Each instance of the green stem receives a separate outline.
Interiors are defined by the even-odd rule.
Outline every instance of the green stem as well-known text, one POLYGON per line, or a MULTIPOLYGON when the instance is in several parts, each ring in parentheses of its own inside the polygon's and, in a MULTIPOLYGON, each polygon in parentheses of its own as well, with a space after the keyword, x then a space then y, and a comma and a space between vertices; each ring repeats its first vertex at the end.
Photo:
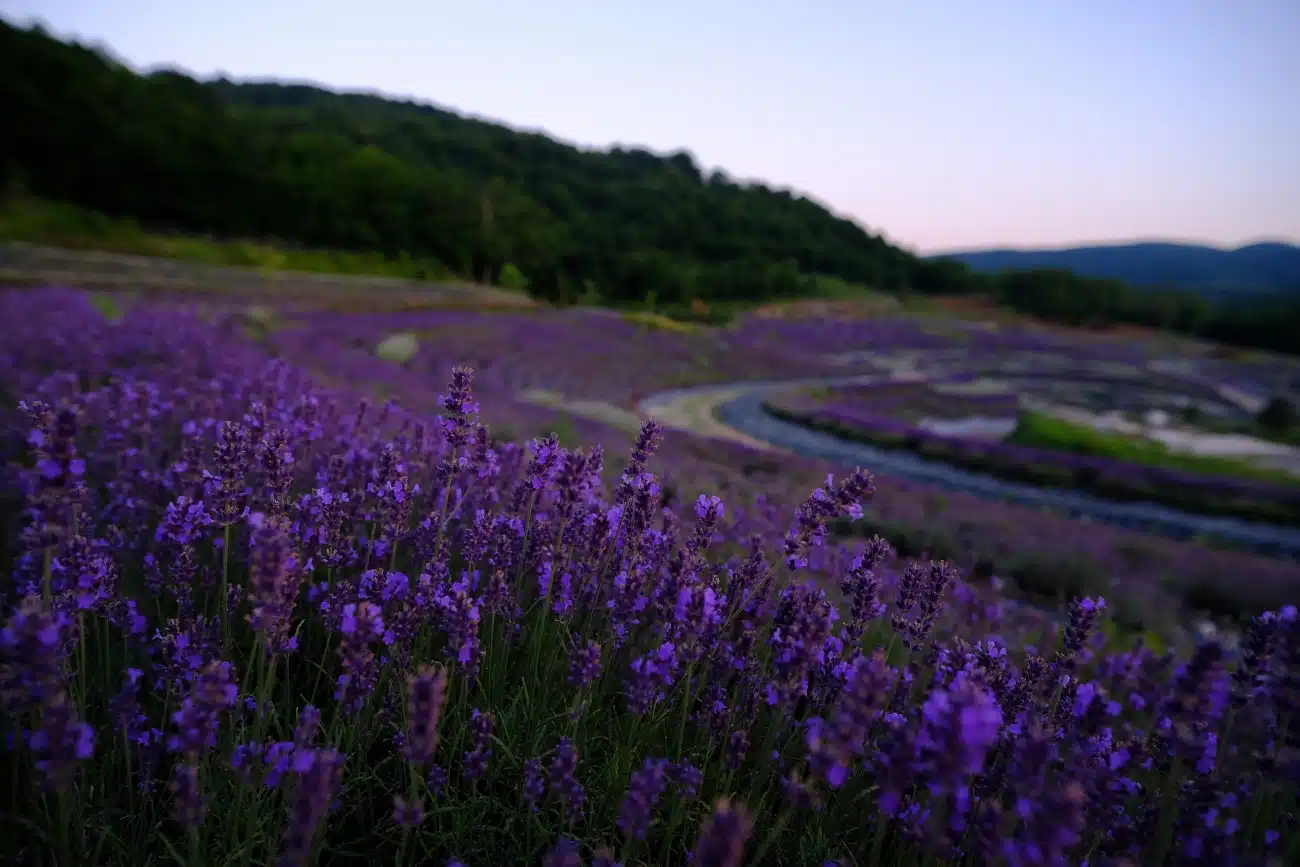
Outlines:
POLYGON ((57 830, 58 848, 60 855, 60 863, 71 867, 76 863, 73 859, 71 851, 71 838, 72 818, 68 803, 68 794, 60 793, 57 797, 60 826, 57 830))
POLYGON ((44 550, 43 567, 43 579, 42 584, 44 601, 48 605, 52 603, 52 564, 53 554, 52 547, 46 547, 44 550))
POLYGON ((219 587, 219 597, 217 601, 217 606, 220 613, 222 634, 224 646, 230 647, 229 600, 229 555, 231 543, 231 525, 227 524, 223 529, 222 562, 222 572, 219 587))
POLYGON ((676 755, 681 758, 691 701, 691 681, 696 663, 692 663, 688 668, 685 677, 683 706, 678 729, 676 755))
POLYGON ((197 828, 193 828, 188 831, 189 850, 188 859, 188 864, 192 867, 202 867, 203 863, 202 852, 202 847, 199 833, 197 828))
POLYGON ((762 864, 765 856, 790 820, 794 813, 793 808, 787 806, 779 816, 777 821, 769 831, 751 863, 755 867, 762 864))

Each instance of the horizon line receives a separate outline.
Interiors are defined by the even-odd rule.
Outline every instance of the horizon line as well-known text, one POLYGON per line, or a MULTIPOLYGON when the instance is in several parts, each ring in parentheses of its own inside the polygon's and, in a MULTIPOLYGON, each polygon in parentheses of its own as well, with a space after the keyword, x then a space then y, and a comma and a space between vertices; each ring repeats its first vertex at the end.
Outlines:
POLYGON ((969 254, 1002 253, 1051 253, 1090 249, 1112 249, 1141 246, 1166 246, 1208 249, 1228 253, 1263 245, 1279 245, 1300 249, 1300 238, 1290 238, 1278 235, 1244 239, 1234 244, 1228 244, 1191 238, 1177 238, 1166 236, 1143 236, 1122 240, 1117 239, 1087 240, 1054 243, 1049 245, 1028 245, 1000 244, 987 246, 954 248, 923 253, 926 258, 969 254))

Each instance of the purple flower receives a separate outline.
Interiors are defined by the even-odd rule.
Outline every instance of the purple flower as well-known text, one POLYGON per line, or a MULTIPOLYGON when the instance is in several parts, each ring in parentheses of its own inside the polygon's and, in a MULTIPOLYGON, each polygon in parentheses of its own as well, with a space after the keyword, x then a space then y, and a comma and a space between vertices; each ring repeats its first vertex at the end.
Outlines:
POLYGON ((1002 724, 1001 710, 992 694, 975 679, 961 672, 949 687, 932 689, 921 710, 921 725, 915 736, 916 751, 911 773, 917 781, 928 788, 932 796, 951 798, 948 813, 950 822, 964 817, 969 809, 972 796, 969 786, 972 778, 984 769, 986 758, 997 740, 1002 724))
POLYGON ((170 787, 173 800, 173 816, 181 826, 188 829, 197 828, 202 824, 206 814, 207 802, 201 791, 198 766, 191 763, 180 763, 175 766, 170 787))
POLYGON ((367 493, 375 505, 375 522, 388 543, 403 539, 408 533, 412 494, 418 490, 418 486, 412 487, 403 464, 394 445, 389 442, 382 450, 372 478, 367 484, 367 493))
POLYGON ((75 707, 65 692, 58 692, 45 702, 38 727, 29 734, 28 744, 34 756, 34 764, 41 777, 41 786, 49 791, 66 792, 72 787, 78 765, 92 757, 95 744, 94 730, 81 720, 75 707))
POLYGON ((234 709, 238 696, 238 688, 234 680, 233 666, 229 662, 211 661, 201 669, 180 709, 173 713, 171 719, 177 730, 168 740, 168 749, 183 755, 192 762, 197 762, 207 750, 214 748, 217 742, 217 731, 221 713, 234 709))
POLYGON ((262 490, 266 500, 267 511, 274 517, 286 517, 290 505, 294 458, 287 433, 283 430, 276 428, 271 430, 263 437, 258 449, 258 456, 262 473, 262 490))
POLYGON ((73 621, 65 611, 50 609, 39 595, 28 595, 16 606, 0 634, 0 701, 8 712, 18 714, 51 698, 62 686, 64 661, 73 637, 73 621))
POLYGON ((394 796, 393 821, 400 827, 409 828, 418 827, 425 820, 425 811, 423 801, 418 798, 408 803, 402 796, 394 796))
POLYGON ((696 798, 703 783, 703 772, 688 760, 683 759, 669 765, 668 775, 675 785, 679 795, 685 802, 696 798))
POLYGON ((775 618, 773 631, 769 640, 772 650, 773 680, 767 692, 767 703, 774 705, 789 701, 807 693, 809 674, 824 662, 826 644, 831 632, 832 609, 821 591, 809 584, 798 584, 785 589, 775 618))
POLYGON ((65 569, 69 578, 69 590, 72 594, 76 609, 80 611, 93 611, 106 615, 110 610, 117 581, 117 573, 113 562, 105 551, 106 545, 101 542, 93 542, 77 534, 68 540, 65 569))
POLYGON ((716 496, 708 496, 701 494, 695 503, 694 511, 698 521, 694 534, 687 543, 687 551, 688 559, 692 560, 706 549, 712 541, 719 523, 725 514, 725 509, 721 499, 716 496))
POLYGON ((928 639, 940 612, 943 595, 948 587, 957 576, 956 570, 946 561, 933 561, 923 566, 918 563, 909 564, 904 574, 895 613, 891 619, 891 625, 903 635, 905 643, 914 648, 918 647, 928 639), (914 607, 918 608, 916 616, 910 619, 905 615, 914 607))
POLYGON ((476 601, 463 589, 456 589, 452 593, 439 598, 443 624, 447 634, 447 654, 455 662, 466 677, 471 679, 477 674, 481 653, 478 635, 480 621, 480 610, 476 601))
POLYGON ((245 481, 249 444, 248 430, 239 421, 222 422, 218 434, 215 461, 216 473, 204 473, 205 504, 215 523, 221 526, 230 526, 247 514, 247 490, 245 481))
POLYGON ((865 630, 865 622, 880 616, 885 609, 879 598, 881 581, 874 571, 893 551, 888 542, 877 535, 869 540, 863 553, 856 558, 847 575, 841 583, 841 589, 848 602, 848 621, 845 628, 848 641, 856 645, 865 630))
POLYGON ((495 722, 495 718, 493 714, 474 709, 471 714, 470 727, 471 750, 465 753, 463 759, 463 774, 467 780, 474 781, 484 776, 487 772, 489 760, 492 754, 492 738, 495 722))
POLYGON ((871 657, 859 656, 848 673, 844 687, 828 720, 814 720, 807 733, 810 766, 813 771, 822 775, 833 788, 841 786, 863 753, 867 736, 879 715, 887 705, 894 677, 882 654, 878 652, 871 657))
POLYGON ((549 786, 552 797, 560 804, 565 820, 571 822, 581 818, 585 801, 585 790, 576 777, 578 761, 578 752, 573 743, 567 737, 560 740, 556 755, 551 764, 549 775, 549 786))
POLYGON ((734 772, 742 766, 749 749, 749 739, 748 734, 744 729, 733 731, 729 736, 724 756, 724 764, 727 770, 734 772))
POLYGON ((298 750, 308 750, 313 744, 321 724, 321 713, 314 705, 305 705, 299 714, 299 720, 295 730, 293 745, 298 750))
POLYGON ((639 840, 645 839, 653 819, 653 812, 667 784, 667 763, 664 759, 646 758, 641 769, 633 772, 621 805, 616 825, 627 837, 639 840))
POLYGON ((527 471, 527 486, 534 492, 539 492, 550 485, 558 468, 562 455, 562 450, 555 434, 551 434, 543 440, 535 440, 530 443, 532 454, 527 471))
POLYGON ((232 750, 231 761, 231 768, 242 782, 247 785, 253 784, 256 780, 259 767, 263 760, 265 752, 263 744, 255 741, 237 744, 232 750))
POLYGON ((626 502, 636 490, 650 458, 655 452, 662 438, 663 429, 661 424, 653 419, 645 419, 642 423, 630 460, 621 478, 615 494, 615 504, 620 505, 626 502))
POLYGON ((1061 648, 1054 660, 1063 671, 1070 672, 1074 670, 1076 660, 1079 654, 1083 650, 1094 627, 1097 616, 1106 607, 1103 599, 1084 598, 1071 600, 1069 604, 1069 619, 1061 648))
POLYGON ((83 479, 86 463, 77 455, 78 413, 74 407, 66 406, 55 412, 47 406, 34 404, 27 405, 39 427, 31 432, 27 442, 32 447, 34 469, 24 474, 26 492, 27 522, 22 532, 22 541, 31 550, 53 546, 72 531, 87 495, 83 479))
POLYGON ((525 804, 530 812, 536 814, 540 809, 539 805, 545 794, 545 779, 543 773, 541 760, 537 758, 529 758, 524 765, 524 780, 523 793, 525 804))
POLYGON ((307 751, 295 776, 296 782, 289 803, 289 816, 284 835, 282 864, 288 867, 301 867, 309 863, 313 839, 341 789, 344 756, 332 750, 307 751))
POLYGON ((855 471, 836 488, 833 478, 828 476, 823 487, 813 491, 809 498, 796 509, 794 522, 786 536, 784 549, 787 566, 792 570, 808 568, 808 549, 824 544, 827 521, 840 515, 856 519, 862 516, 861 500, 871 496, 874 491, 874 483, 871 474, 860 469, 855 471))
POLYGON ((263 635, 268 650, 274 655, 290 649, 296 641, 287 638, 303 575, 297 558, 291 549, 288 522, 280 518, 268 517, 259 522, 253 533, 248 595, 251 605, 248 621, 251 628, 263 635))
POLYGON ((457 366, 452 368, 452 373, 447 392, 439 397, 439 401, 446 414, 440 421, 445 440, 453 452, 473 442, 472 433, 479 410, 478 404, 473 401, 471 392, 473 379, 472 369, 466 366, 457 366))
POLYGON ((438 726, 446 696, 447 676, 445 668, 438 666, 425 666, 408 678, 407 735, 405 743, 406 756, 412 762, 423 767, 431 766, 438 741, 438 726))
POLYGON ((373 603, 365 602, 344 605, 338 627, 342 635, 338 650, 344 672, 338 678, 334 696, 348 711, 355 712, 363 707, 373 691, 378 677, 378 665, 372 647, 384 635, 384 624, 379 607, 373 603))
POLYGON ((576 648, 572 651, 568 680, 571 685, 580 690, 584 689, 595 681, 600 674, 601 666, 601 645, 593 640, 583 646, 576 648))
POLYGON ((747 811, 737 805, 733 805, 725 798, 718 801, 712 814, 703 827, 691 855, 691 867, 740 867, 743 861, 745 844, 752 830, 752 820, 747 811))
POLYGON ((569 838, 562 838, 557 842, 556 846, 547 853, 543 860, 543 867, 582 867, 582 861, 578 845, 575 841, 569 838))
POLYGON ((449 773, 444 766, 437 764, 433 764, 430 768, 426 778, 426 782, 431 796, 434 800, 438 798, 445 792, 449 777, 449 773))
POLYGON ((140 686, 139 682, 144 673, 140 669, 128 668, 127 678, 119 692, 110 702, 110 709, 114 724, 114 731, 121 733, 132 743, 140 743, 149 731, 149 720, 141 710, 139 699, 140 686))
POLYGON ((672 687, 677 673, 678 663, 676 648, 672 642, 664 642, 656 649, 636 659, 630 664, 631 674, 626 688, 628 712, 637 715, 643 715, 662 698, 666 690, 672 687))

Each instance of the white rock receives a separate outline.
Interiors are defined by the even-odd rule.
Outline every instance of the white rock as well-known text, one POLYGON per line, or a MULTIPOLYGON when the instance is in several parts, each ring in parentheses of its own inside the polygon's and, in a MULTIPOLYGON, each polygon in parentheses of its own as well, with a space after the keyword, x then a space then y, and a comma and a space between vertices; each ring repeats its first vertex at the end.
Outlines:
POLYGON ((403 332, 391 335, 380 342, 375 351, 376 356, 384 360, 399 363, 404 363, 414 357, 419 347, 418 341, 414 334, 403 332))

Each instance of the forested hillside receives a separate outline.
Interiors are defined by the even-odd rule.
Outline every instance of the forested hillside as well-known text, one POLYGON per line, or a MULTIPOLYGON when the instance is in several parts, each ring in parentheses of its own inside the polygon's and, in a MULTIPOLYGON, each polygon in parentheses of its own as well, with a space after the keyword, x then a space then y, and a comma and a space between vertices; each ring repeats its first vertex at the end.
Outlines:
POLYGON ((1048 270, 981 276, 957 262, 924 260, 799 195, 704 173, 688 153, 658 155, 639 150, 584 151, 547 138, 468 118, 435 107, 273 83, 199 82, 175 71, 141 75, 99 52, 0 22, 0 166, 7 188, 138 220, 146 226, 229 237, 272 238, 296 244, 434 258, 463 275, 494 280, 507 262, 524 272, 532 292, 555 301, 645 302, 675 309, 695 299, 715 304, 807 295, 818 291, 818 275, 884 291, 984 295, 1021 310, 1068 323, 1134 322, 1172 327, 1242 343, 1289 350, 1300 327, 1300 308, 1223 312, 1192 295, 1134 290, 1121 283, 1048 270))

